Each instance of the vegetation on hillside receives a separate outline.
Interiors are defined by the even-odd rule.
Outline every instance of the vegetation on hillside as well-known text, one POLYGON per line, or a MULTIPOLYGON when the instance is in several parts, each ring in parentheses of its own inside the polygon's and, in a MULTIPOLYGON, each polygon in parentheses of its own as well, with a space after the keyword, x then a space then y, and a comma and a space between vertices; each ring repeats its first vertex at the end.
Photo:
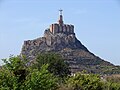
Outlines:
MULTIPOLYGON (((14 56, 12 56, 8 59, 3 59, 4 63, 5 63, 0 70, 0 90, 120 90, 120 77, 116 77, 114 76, 102 78, 100 75, 92 74, 87 74, 83 72, 76 73, 75 75, 71 76, 70 73, 68 65, 59 55, 52 53, 48 53, 46 54, 39 54, 37 58, 33 64, 29 64, 28 60, 24 57, 14 56)), ((119 76, 118 74, 117 76, 119 76)))

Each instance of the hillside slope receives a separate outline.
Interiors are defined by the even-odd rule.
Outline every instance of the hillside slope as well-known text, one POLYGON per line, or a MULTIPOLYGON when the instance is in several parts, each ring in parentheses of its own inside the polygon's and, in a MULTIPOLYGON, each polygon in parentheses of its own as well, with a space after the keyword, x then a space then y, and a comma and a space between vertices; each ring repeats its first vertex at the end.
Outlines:
POLYGON ((54 35, 49 30, 45 30, 44 37, 36 38, 38 39, 32 40, 24 41, 24 46, 23 44, 21 55, 26 55, 28 59, 32 60, 31 61, 35 59, 35 58, 39 53, 48 52, 55 52, 61 54, 64 59, 70 64, 71 70, 74 73, 80 71, 85 70, 90 73, 94 73, 105 74, 119 73, 118 67, 117 67, 109 62, 106 61, 96 56, 87 49, 76 37, 75 34, 70 34, 68 35, 63 33, 59 33, 54 35))

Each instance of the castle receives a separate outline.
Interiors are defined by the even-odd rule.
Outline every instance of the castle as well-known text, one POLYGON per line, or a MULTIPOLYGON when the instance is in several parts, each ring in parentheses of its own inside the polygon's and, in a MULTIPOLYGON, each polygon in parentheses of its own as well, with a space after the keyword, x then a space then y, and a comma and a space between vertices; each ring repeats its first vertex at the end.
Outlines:
POLYGON ((40 42, 44 42, 47 44, 45 45, 51 46, 55 44, 54 42, 60 43, 59 44, 63 42, 64 44, 66 39, 67 43, 69 43, 68 38, 70 38, 70 42, 75 42, 75 38, 74 27, 73 25, 64 24, 63 19, 62 10, 59 10, 60 13, 58 23, 51 24, 49 28, 45 30, 44 35, 43 37, 33 40, 30 40, 24 41, 24 44, 27 48, 27 50, 30 45, 33 46, 38 46, 42 43, 40 42), (62 37, 64 36, 63 35, 67 35, 68 36, 67 39, 62 37), (61 40, 59 39, 62 38, 61 40), (62 35, 60 35, 61 33, 62 35))
POLYGON ((65 23, 63 21, 62 10, 59 10, 60 13, 58 23, 51 24, 49 29, 52 34, 62 33, 67 34, 74 34, 74 25, 63 24, 65 23))

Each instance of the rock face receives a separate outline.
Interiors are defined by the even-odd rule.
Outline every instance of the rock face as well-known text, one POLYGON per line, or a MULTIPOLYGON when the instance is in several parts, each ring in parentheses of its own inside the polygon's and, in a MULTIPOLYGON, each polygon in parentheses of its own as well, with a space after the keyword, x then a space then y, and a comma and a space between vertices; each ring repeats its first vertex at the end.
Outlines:
POLYGON ((105 61, 101 59, 93 54, 83 45, 82 44, 76 37, 75 34, 70 34, 68 35, 63 33, 59 33, 54 35, 48 30, 50 29, 46 30, 45 29, 44 36, 45 37, 36 38, 38 39, 32 40, 24 41, 24 46, 23 44, 21 55, 26 55, 28 59, 33 60, 34 60, 37 54, 44 52, 55 52, 61 54, 66 61, 70 64, 71 70, 73 73, 76 72, 84 70, 87 70, 88 72, 99 73, 100 70, 97 69, 101 68, 99 67, 105 65, 114 66, 108 62, 105 61))
POLYGON ((54 52, 65 51, 68 49, 75 50, 83 50, 87 52, 89 52, 85 46, 81 44, 81 42, 76 38, 75 34, 67 34, 69 35, 62 33, 52 34, 49 29, 47 30, 45 30, 44 35, 44 37, 36 38, 38 39, 32 40, 24 41, 24 43, 21 54, 24 55, 26 55, 29 59, 33 59, 35 58, 34 56, 39 53, 41 52, 54 51, 54 52))
POLYGON ((72 30, 70 27, 71 25, 69 25, 63 24, 62 15, 60 15, 60 19, 58 20, 58 24, 54 24, 44 31, 44 36, 33 40, 24 41, 24 46, 23 44, 21 55, 26 55, 27 58, 32 61, 33 60, 34 60, 37 54, 44 52, 55 52, 61 54, 64 59, 69 63, 72 73, 80 71, 85 70, 89 72, 95 73, 99 73, 103 74, 109 71, 109 69, 105 67, 117 68, 114 65, 108 62, 103 60, 100 58, 96 56, 87 49, 76 37, 74 31, 73 24, 72 26, 72 30), (54 25, 56 26, 57 25, 59 27, 54 28, 54 25), (105 68, 107 69, 102 69, 105 68))

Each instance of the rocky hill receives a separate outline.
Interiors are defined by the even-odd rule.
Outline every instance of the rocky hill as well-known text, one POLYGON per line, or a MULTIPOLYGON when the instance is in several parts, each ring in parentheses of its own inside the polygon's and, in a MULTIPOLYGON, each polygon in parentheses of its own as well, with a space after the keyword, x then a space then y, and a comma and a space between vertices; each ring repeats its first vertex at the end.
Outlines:
POLYGON ((109 62, 105 61, 102 59, 96 56, 87 49, 76 37, 74 31, 74 26, 72 25, 68 25, 63 23, 63 18, 61 14, 57 25, 56 23, 51 25, 50 28, 46 29, 44 32, 44 36, 36 39, 34 40, 30 40, 24 41, 24 44, 22 48, 21 55, 25 55, 30 61, 34 60, 39 53, 48 52, 53 52, 61 54, 64 59, 69 63, 72 73, 74 73, 80 71, 85 70, 90 73, 108 74, 111 74, 120 73, 120 67, 118 67, 114 65, 109 62))
POLYGON ((32 40, 24 41, 24 46, 23 44, 21 55, 26 55, 28 59, 33 60, 34 60, 37 54, 44 52, 55 52, 61 54, 66 61, 70 64, 71 70, 73 72, 81 71, 83 70, 87 70, 88 72, 97 73, 101 73, 99 72, 104 73, 109 72, 109 69, 114 69, 118 68, 116 67, 112 64, 108 62, 103 60, 100 58, 96 56, 92 53, 83 45, 82 44, 75 36, 75 34, 71 34, 67 35, 62 33, 59 33, 54 35, 49 32, 49 30, 46 30, 44 36, 45 37, 36 38, 38 39, 32 40), (106 70, 103 69, 107 68, 106 69, 106 70))

